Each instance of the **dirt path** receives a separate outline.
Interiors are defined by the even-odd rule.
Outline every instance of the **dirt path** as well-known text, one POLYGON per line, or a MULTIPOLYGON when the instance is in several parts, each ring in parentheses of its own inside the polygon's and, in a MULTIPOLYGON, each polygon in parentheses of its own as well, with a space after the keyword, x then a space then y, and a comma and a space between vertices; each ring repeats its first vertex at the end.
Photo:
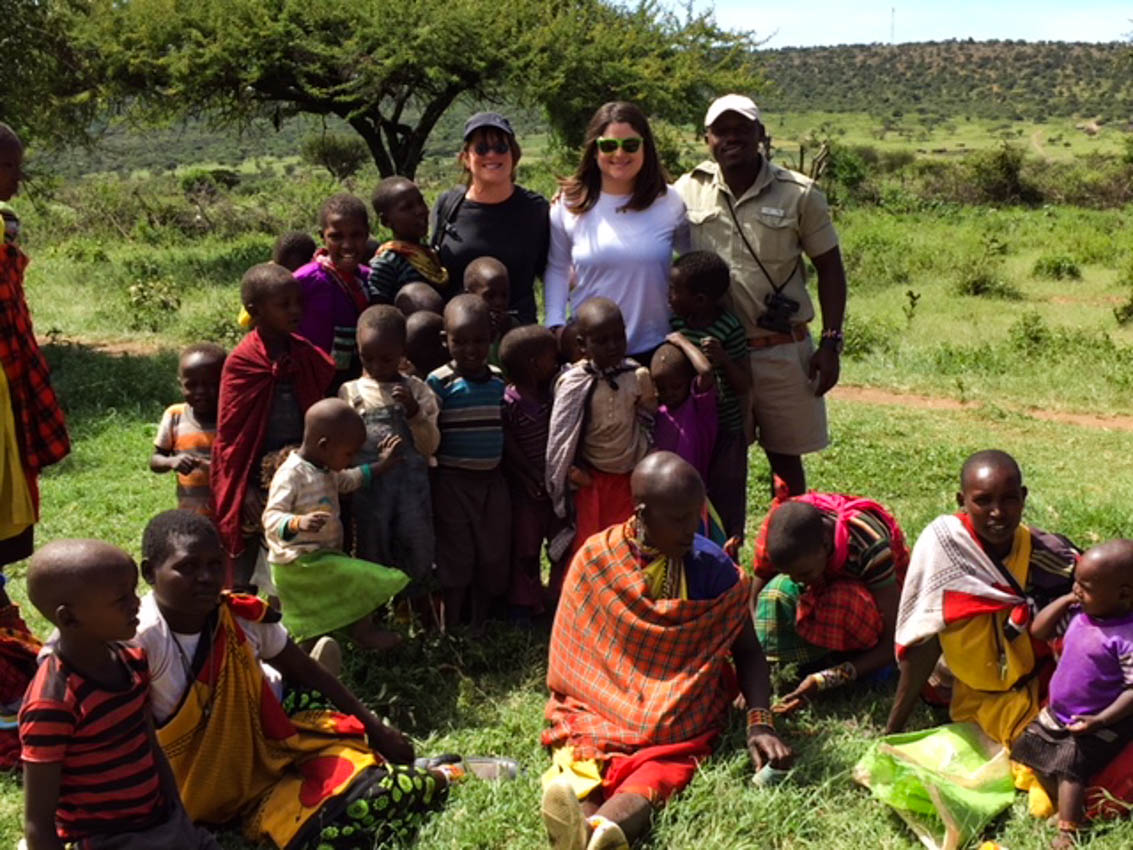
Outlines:
MULTIPOLYGON (((830 395, 837 400, 863 404, 905 407, 914 409, 956 411, 977 409, 981 406, 975 402, 965 402, 952 398, 909 393, 901 393, 879 388, 848 385, 838 385, 830 395)), ((1017 412, 1036 419, 1062 424, 1095 429, 1133 432, 1133 416, 1102 416, 1091 414, 1060 411, 1051 411, 1025 408, 1012 408, 1017 412)))
POLYGON ((163 346, 151 341, 139 340, 112 340, 73 338, 63 336, 52 338, 37 335, 37 341, 40 346, 53 345, 76 345, 106 354, 114 355, 149 356, 158 353, 163 350, 175 348, 174 346, 163 346))
POLYGON ((1042 136, 1043 130, 1040 128, 1034 131, 1030 137, 1030 143, 1037 155, 1045 162, 1051 162, 1050 158, 1046 155, 1042 141, 1042 136))

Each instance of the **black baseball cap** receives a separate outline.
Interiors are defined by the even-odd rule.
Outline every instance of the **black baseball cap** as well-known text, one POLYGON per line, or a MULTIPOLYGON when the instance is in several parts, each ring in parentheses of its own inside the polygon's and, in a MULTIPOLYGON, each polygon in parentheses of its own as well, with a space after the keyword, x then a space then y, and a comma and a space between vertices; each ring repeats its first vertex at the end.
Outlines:
POLYGON ((463 137, 465 141, 478 129, 490 127, 497 129, 511 136, 515 135, 509 121, 501 114, 493 112, 479 112, 472 115, 465 123, 463 137))

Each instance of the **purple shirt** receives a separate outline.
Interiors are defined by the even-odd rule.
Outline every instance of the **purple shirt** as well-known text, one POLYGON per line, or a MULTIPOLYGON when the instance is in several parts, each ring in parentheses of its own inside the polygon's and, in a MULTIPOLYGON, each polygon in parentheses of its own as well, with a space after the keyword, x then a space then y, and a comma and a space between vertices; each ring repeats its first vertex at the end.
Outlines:
MULTIPOLYGON (((356 327, 360 310, 351 297, 346 293, 319 262, 313 261, 296 270, 294 276, 300 284, 303 302, 303 314, 297 332, 328 354, 334 355, 335 327, 350 328, 356 327)), ((359 266, 357 276, 363 281, 368 281, 369 267, 359 266)))
POLYGON ((1072 619, 1065 633, 1063 651, 1049 688, 1050 706, 1057 719, 1066 726, 1072 723, 1075 715, 1094 715, 1108 707, 1124 690, 1133 686, 1133 611, 1121 617, 1099 620, 1079 611, 1072 619))
POLYGON ((716 389, 710 386, 706 391, 697 392, 695 381, 688 397, 675 411, 662 404, 659 408, 654 423, 654 449, 673 451, 696 468, 702 479, 707 482, 708 470, 717 434, 718 423, 716 389))

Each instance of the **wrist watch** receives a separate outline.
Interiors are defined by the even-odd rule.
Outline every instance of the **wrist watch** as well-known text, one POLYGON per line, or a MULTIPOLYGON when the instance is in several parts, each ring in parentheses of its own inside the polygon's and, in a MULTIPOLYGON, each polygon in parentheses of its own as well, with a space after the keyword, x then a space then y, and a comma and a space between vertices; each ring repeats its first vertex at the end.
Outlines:
POLYGON ((834 351, 837 355, 841 355, 844 345, 844 337, 842 329, 824 329, 821 334, 820 341, 820 345, 831 345, 834 351))

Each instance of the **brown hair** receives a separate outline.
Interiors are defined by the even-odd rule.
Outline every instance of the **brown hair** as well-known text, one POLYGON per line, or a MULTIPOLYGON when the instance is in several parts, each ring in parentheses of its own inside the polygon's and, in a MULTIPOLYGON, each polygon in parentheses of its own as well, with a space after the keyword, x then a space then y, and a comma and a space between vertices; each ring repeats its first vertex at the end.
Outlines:
POLYGON ((458 160, 464 172, 464 178, 466 186, 471 186, 472 176, 464 158, 467 153, 474 145, 478 139, 493 145, 499 140, 505 140, 510 149, 512 159, 511 182, 515 183, 518 165, 521 157, 521 148, 515 136, 507 133, 496 127, 487 126, 476 128, 465 141, 458 156, 458 160))
POLYGON ((634 104, 622 101, 605 103, 595 112, 586 129, 582 157, 576 172, 570 177, 559 181, 569 211, 577 215, 586 212, 596 204, 601 192, 601 174, 597 165, 597 140, 611 123, 628 123, 643 139, 644 162, 636 178, 633 192, 628 202, 618 210, 644 210, 667 191, 668 176, 659 158, 654 138, 644 112, 634 104))

